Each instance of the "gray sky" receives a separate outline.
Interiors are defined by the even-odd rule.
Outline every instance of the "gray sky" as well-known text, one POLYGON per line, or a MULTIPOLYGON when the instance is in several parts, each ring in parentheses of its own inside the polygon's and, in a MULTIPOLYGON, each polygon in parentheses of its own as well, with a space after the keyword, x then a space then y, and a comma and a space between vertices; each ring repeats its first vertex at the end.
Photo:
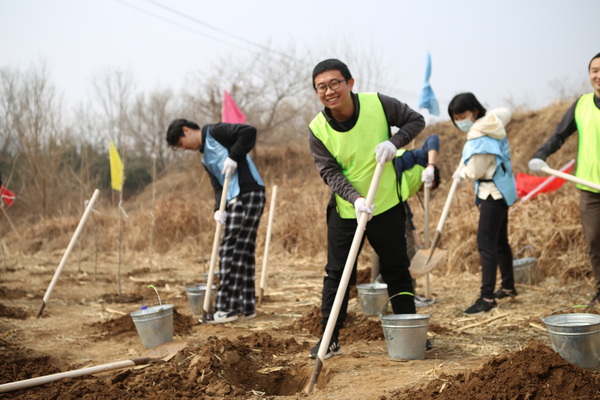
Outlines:
MULTIPOLYGON (((375 54, 387 76, 384 83, 375 90, 400 98, 416 109, 424 78, 426 53, 432 51, 433 70, 430 82, 439 101, 443 118, 448 100, 461 91, 473 91, 488 107, 507 105, 507 100, 536 109, 552 103, 559 95, 558 87, 571 92, 591 91, 586 67, 592 56, 600 52, 599 24, 600 0, 454 0, 372 1, 358 0, 219 0, 0 0, 0 67, 27 69, 42 59, 48 65, 52 81, 71 103, 91 97, 92 78, 105 68, 121 68, 131 71, 138 89, 147 90, 160 86, 181 90, 186 76, 210 65, 222 56, 260 52, 263 45, 285 53, 293 44, 298 50, 312 49, 317 58, 307 61, 306 80, 309 86, 311 69, 320 59, 345 56, 338 51, 351 46, 354 53, 369 57, 375 54), (161 4, 175 11, 170 11, 156 4, 161 4)), ((360 91, 361 76, 355 76, 360 91)))

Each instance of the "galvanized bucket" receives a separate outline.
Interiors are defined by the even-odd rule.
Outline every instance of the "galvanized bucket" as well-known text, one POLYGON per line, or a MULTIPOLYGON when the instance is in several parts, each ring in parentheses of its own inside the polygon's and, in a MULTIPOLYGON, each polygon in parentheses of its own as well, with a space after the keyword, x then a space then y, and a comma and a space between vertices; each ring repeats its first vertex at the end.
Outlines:
POLYGON ((380 313, 387 314, 387 305, 388 297, 387 284, 375 282, 373 283, 361 284, 357 285, 358 296, 362 311, 366 314, 371 315, 377 315, 380 313))
MULTIPOLYGON (((513 264, 514 282, 521 284, 534 285, 537 283, 536 270, 536 257, 527 257, 525 258, 519 258, 513 260, 513 264)), ((529 249, 533 255, 534 248, 529 245, 525 246, 518 251, 516 255, 520 254, 524 249, 529 249)))
POLYGON ((134 311, 130 313, 137 331, 145 348, 152 348, 173 340, 173 310, 174 306, 171 304, 163 304, 161 305, 148 307, 144 306, 139 310, 134 311))
MULTIPOLYGON (((194 284, 196 285, 187 286, 185 287, 186 293, 191 311, 193 315, 199 315, 203 314, 204 301, 206 292, 207 286, 206 284, 194 284)), ((210 310, 206 310, 209 312, 214 312, 214 300, 216 296, 216 286, 213 284, 211 292, 211 299, 210 310)))
MULTIPOLYGON (((541 319, 545 324, 551 343, 552 349, 565 359, 570 362, 586 369, 598 369, 600 366, 600 315, 588 313, 574 313, 551 315, 557 312, 566 309, 560 309, 541 319)), ((584 308, 585 306, 574 306, 584 308)))
POLYGON ((394 314, 390 315, 380 315, 388 352, 390 358, 396 360, 425 359, 425 354, 428 328, 431 315, 421 314, 394 314))

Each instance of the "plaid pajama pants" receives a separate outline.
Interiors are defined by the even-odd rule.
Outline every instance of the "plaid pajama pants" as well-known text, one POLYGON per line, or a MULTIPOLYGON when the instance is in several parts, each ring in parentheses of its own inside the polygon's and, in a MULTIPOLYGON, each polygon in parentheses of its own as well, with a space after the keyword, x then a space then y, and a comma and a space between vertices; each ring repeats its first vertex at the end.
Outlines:
POLYGON ((255 312, 255 244, 259 223, 265 204, 266 197, 264 191, 253 191, 239 195, 235 201, 226 206, 227 217, 224 235, 222 239, 219 251, 220 261, 219 265, 220 273, 220 284, 216 299, 215 310, 228 312, 236 311, 241 315, 248 315, 255 312))

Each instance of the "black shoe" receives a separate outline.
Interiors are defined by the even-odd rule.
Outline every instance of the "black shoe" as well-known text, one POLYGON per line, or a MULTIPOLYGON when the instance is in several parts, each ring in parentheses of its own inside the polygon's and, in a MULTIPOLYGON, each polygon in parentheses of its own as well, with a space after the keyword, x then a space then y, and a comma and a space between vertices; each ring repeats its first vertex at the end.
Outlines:
POLYGON ((487 312, 491 310, 493 308, 497 306, 497 304, 495 300, 491 302, 489 302, 483 299, 484 298, 479 298, 475 303, 475 304, 464 311, 464 313, 469 314, 477 314, 487 312))
POLYGON ((432 349, 432 345, 429 339, 427 339, 426 342, 426 350, 430 350, 432 349))
MULTIPOLYGON (((324 359, 328 359, 333 355, 337 355, 342 354, 340 347, 339 342, 337 338, 332 338, 326 353, 324 359)), ((321 343, 321 339, 310 351, 309 358, 316 359, 318 354, 321 343)))
POLYGON ((600 307, 600 293, 599 291, 593 299, 592 299, 588 305, 588 307, 600 307))
POLYGON ((494 297, 497 299, 501 299, 509 297, 513 298, 517 296, 518 294, 516 290, 515 289, 509 290, 508 290, 501 288, 495 294, 494 292, 494 297))

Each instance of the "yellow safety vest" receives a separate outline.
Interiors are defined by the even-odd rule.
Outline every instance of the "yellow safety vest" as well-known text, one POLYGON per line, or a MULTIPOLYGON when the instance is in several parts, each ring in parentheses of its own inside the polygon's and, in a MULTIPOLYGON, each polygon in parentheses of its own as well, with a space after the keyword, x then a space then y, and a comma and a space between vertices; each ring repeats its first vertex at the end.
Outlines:
MULTIPOLYGON (((594 93, 589 93, 582 96, 579 100, 575 109, 575 120, 577 127, 579 140, 578 145, 577 169, 575 176, 582 179, 595 183, 600 184, 600 111, 596 106, 594 102, 594 93)), ((579 184, 575 185, 580 189, 592 192, 598 193, 599 191, 584 185, 579 184)))
MULTIPOLYGON (((375 147, 380 143, 389 139, 389 128, 383 107, 376 93, 359 93, 358 98, 360 105, 360 111, 357 122, 351 130, 344 132, 337 131, 331 127, 322 113, 318 114, 309 125, 312 132, 324 145, 340 166, 344 175, 361 195, 366 197, 373 177, 376 165, 375 156, 375 147)), ((374 215, 380 214, 392 208, 400 202, 397 191, 396 173, 392 163, 386 163, 383 170, 375 197, 374 204, 374 215)), ((345 219, 356 218, 356 213, 353 205, 336 194, 336 205, 340 217, 345 219)))

